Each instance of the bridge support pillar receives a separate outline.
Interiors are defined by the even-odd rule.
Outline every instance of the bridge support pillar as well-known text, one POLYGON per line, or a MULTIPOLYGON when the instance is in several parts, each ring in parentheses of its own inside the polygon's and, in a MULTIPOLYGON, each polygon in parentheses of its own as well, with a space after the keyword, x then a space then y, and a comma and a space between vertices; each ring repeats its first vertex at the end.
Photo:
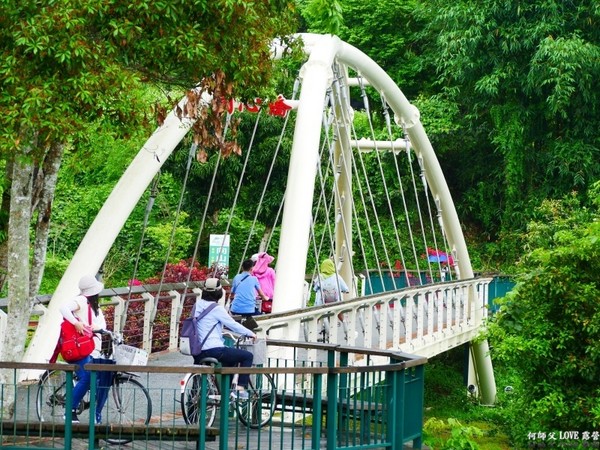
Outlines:
POLYGON ((470 347, 469 374, 468 383, 470 392, 474 388, 478 389, 478 396, 482 404, 487 405, 493 405, 496 400, 496 391, 495 378, 491 358, 489 354, 489 349, 488 340, 478 342, 471 342, 470 347))

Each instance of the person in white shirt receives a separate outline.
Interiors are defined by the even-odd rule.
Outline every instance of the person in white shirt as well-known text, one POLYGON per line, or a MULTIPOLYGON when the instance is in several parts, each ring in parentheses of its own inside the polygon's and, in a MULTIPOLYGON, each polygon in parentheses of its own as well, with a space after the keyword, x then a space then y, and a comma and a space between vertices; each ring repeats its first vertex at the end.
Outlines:
MULTIPOLYGON (((201 352, 194 356, 194 364, 199 364, 201 359, 209 357, 217 359, 225 367, 251 367, 253 360, 253 354, 243 349, 225 346, 222 331, 224 327, 236 333, 256 339, 256 335, 251 331, 233 319, 222 305, 219 304, 198 321, 197 328, 199 341, 203 343, 201 352)), ((219 280, 215 278, 210 278, 205 281, 201 297, 196 302, 196 317, 212 304, 219 301, 223 295, 223 290, 219 280)), ((249 374, 240 374, 236 388, 232 395, 236 395, 241 399, 249 398, 246 390, 249 380, 249 374)))
MULTIPOLYGON (((80 293, 63 304, 60 309, 63 318, 72 324, 79 333, 90 332, 95 333, 106 329, 106 322, 102 311, 99 307, 99 294, 105 286, 92 275, 85 275, 80 280, 78 285, 80 293)), ((79 366, 75 373, 78 380, 73 390, 72 403, 72 420, 75 424, 79 422, 76 411, 77 407, 89 389, 91 377, 90 372, 85 370, 84 366, 89 363, 106 363, 106 359, 102 358, 101 351, 101 339, 98 334, 94 334, 95 348, 91 355, 73 363, 79 366)), ((101 412, 107 398, 108 390, 112 380, 113 372, 99 372, 97 380, 98 387, 96 399, 96 423, 101 423, 101 412)))

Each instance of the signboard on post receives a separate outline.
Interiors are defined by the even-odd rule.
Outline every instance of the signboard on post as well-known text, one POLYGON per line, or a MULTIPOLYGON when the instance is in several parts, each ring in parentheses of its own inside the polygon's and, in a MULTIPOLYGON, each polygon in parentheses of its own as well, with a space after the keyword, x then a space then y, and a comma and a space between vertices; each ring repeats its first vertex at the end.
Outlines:
POLYGON ((211 233, 209 243, 209 249, 208 266, 211 267, 215 265, 218 267, 225 268, 225 275, 229 266, 230 244, 230 235, 212 234, 211 233))

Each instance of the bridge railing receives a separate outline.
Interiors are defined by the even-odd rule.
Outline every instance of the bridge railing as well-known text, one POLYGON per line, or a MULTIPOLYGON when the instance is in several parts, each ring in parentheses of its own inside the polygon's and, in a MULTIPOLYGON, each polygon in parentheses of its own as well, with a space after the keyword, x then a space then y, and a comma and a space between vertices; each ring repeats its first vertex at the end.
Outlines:
MULTIPOLYGON (((430 357, 465 343, 477 336, 488 313, 488 287, 493 278, 477 278, 409 287, 395 291, 386 292, 336 303, 257 317, 259 335, 292 339, 307 342, 320 342, 368 348, 391 349, 430 357)), ((110 328, 123 324, 126 343, 152 352, 177 349, 181 319, 187 317, 196 298, 200 295, 202 282, 194 282, 189 284, 180 283, 157 285, 145 285, 126 288, 105 289, 101 294, 102 300, 101 304, 110 328)), ((40 299, 33 312, 31 325, 34 330, 36 316, 44 313, 48 297, 40 299)), ((309 354, 309 359, 315 359, 315 354, 309 354)))
MULTIPOLYGON (((488 288, 491 278, 481 278, 418 286, 300 310, 262 316, 256 320, 266 335, 280 335, 288 337, 300 329, 298 339, 307 342, 325 342, 365 348, 391 349, 430 357, 470 341, 479 334, 488 312, 488 288)), ((309 359, 315 359, 316 355, 309 355, 309 359)))
MULTIPOLYGON (((17 384, 19 370, 36 369, 62 369, 72 374, 75 366, 63 364, 56 365, 0 362, 0 370, 12 372, 12 380, 0 385, 0 391, 4 394, 13 389, 17 399, 11 416, 7 414, 4 400, 12 395, 0 395, 0 445, 15 448, 99 448, 99 440, 132 439, 136 445, 147 447, 155 440, 160 448, 221 448, 283 449, 288 448, 309 449, 326 448, 331 449, 402 448, 404 443, 412 442, 412 448, 420 448, 423 416, 423 372, 426 359, 398 352, 351 348, 332 344, 305 344, 287 341, 268 340, 269 347, 289 349, 294 357, 290 360, 269 359, 269 367, 233 368, 182 367, 150 365, 145 367, 89 365, 94 374, 105 370, 136 371, 139 381, 148 389, 152 403, 151 421, 147 424, 142 416, 126 424, 109 419, 101 425, 94 425, 84 411, 80 416, 81 424, 66 423, 59 417, 57 423, 39 420, 36 412, 38 384, 17 384), (275 385, 293 386, 285 389, 276 388, 269 390, 263 385, 261 408, 274 408, 273 417, 263 428, 254 429, 244 426, 236 416, 237 408, 231 406, 228 389, 233 374, 246 372, 254 374, 265 373, 275 377, 275 385), (186 424, 181 411, 179 380, 184 372, 196 372, 206 377, 213 372, 221 382, 218 419, 210 429, 205 427, 205 410, 201 408, 198 424, 186 424), (324 364, 315 364, 302 360, 311 351, 323 353, 324 364), (359 356, 366 362, 363 368, 349 364, 359 356), (385 364, 374 364, 374 359, 385 359, 385 364)), ((94 411, 94 398, 90 397, 89 411, 94 411)), ((108 406, 115 400, 109 395, 108 406)))

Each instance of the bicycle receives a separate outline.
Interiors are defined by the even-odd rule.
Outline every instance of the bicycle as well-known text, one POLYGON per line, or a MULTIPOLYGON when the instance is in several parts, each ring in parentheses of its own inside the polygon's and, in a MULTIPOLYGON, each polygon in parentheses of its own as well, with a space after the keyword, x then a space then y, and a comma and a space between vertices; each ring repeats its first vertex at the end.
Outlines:
MULTIPOLYGON (((276 392, 273 377, 268 374, 251 374, 247 390, 249 399, 242 399, 232 395, 227 403, 229 408, 234 408, 240 421, 249 428, 260 428, 269 423, 274 413, 276 392)), ((196 373, 187 373, 181 382, 181 404, 183 419, 188 424, 197 424, 201 416, 199 409, 200 405, 201 384, 203 375, 196 373)), ((206 427, 211 427, 216 419, 218 407, 223 403, 218 378, 215 374, 207 374, 206 379, 206 427)), ((199 366, 214 367, 219 366, 219 361, 214 358, 203 358, 200 362, 199 366)), ((239 346, 245 343, 243 336, 238 338, 235 345, 239 346)), ((232 385, 234 390, 238 374, 233 377, 232 385)))
MULTIPOLYGON (((146 424, 150 422, 152 411, 152 403, 148 390, 136 379, 139 375, 129 372, 116 372, 113 377, 109 393, 109 398, 105 406, 107 421, 121 425, 146 424)), ((58 423, 64 423, 64 417, 66 409, 66 385, 67 381, 66 372, 61 370, 51 370, 43 373, 38 382, 38 388, 36 396, 36 411, 38 418, 41 422, 58 423)), ((122 346, 124 350, 134 349, 124 344, 120 335, 104 330, 100 332, 110 337, 109 344, 102 352, 103 356, 118 363, 118 348, 122 346)), ((74 410, 79 416, 90 408, 89 390, 85 397, 74 410)), ((108 438, 107 442, 113 444, 126 444, 133 439, 121 438, 108 438)), ((74 376, 73 385, 78 380, 74 376)), ((82 420, 83 424, 88 421, 82 420)))

